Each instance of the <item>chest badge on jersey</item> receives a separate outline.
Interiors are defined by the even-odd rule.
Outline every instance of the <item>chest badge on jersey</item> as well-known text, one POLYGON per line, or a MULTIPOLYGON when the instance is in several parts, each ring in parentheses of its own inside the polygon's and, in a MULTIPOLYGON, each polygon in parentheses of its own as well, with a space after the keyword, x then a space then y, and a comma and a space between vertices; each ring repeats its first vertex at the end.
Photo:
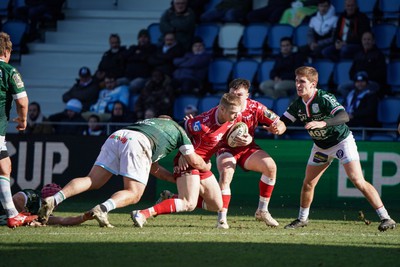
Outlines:
POLYGON ((318 113, 320 110, 318 103, 314 103, 313 105, 312 103, 312 109, 313 113, 318 113))

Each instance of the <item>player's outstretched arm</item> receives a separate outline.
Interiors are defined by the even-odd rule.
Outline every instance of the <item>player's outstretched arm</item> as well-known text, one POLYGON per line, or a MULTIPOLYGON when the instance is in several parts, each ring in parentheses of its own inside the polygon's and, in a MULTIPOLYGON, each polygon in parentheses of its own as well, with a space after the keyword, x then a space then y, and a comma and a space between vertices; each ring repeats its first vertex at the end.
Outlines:
POLYGON ((184 155, 184 156, 186 160, 192 167, 201 171, 207 171, 211 170, 211 162, 206 163, 199 155, 195 153, 190 153, 192 154, 184 155))
POLYGON ((172 173, 162 166, 157 162, 156 162, 151 165, 150 173, 156 177, 156 178, 167 181, 172 183, 176 183, 176 182, 172 173))

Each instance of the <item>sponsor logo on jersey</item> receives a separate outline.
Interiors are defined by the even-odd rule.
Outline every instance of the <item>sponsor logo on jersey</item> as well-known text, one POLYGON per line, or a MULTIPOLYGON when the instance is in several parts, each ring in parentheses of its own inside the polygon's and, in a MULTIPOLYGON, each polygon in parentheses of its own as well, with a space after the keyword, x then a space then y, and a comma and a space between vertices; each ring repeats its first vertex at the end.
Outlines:
POLYGON ((323 163, 328 161, 328 157, 327 155, 320 152, 316 152, 314 155, 313 162, 318 163, 323 163))
POLYGON ((14 73, 12 77, 14 81, 15 85, 16 83, 17 88, 23 88, 24 86, 24 84, 19 73, 14 73))
POLYGON ((197 132, 200 131, 201 131, 201 125, 200 121, 196 121, 195 123, 194 121, 193 127, 193 131, 197 132))

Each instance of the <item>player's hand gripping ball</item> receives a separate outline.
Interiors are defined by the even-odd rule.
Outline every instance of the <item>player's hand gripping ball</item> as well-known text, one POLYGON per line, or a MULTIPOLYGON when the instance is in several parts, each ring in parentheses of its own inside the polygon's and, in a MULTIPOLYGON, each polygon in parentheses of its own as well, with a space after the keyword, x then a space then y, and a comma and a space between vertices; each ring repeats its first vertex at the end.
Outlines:
POLYGON ((227 142, 230 147, 236 147, 237 145, 236 141, 235 140, 236 137, 240 137, 248 133, 248 129, 247 125, 243 122, 239 122, 232 126, 227 135, 227 142))

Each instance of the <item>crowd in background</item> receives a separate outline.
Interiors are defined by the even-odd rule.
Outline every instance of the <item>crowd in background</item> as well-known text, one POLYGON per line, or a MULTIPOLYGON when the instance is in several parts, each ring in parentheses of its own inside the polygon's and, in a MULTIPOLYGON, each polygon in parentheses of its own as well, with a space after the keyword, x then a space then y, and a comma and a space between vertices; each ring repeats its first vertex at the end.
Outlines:
MULTIPOLYGON (((386 63, 399 56, 391 53, 385 54, 376 47, 372 26, 383 21, 377 8, 371 17, 359 11, 356 0, 344 0, 344 12, 338 13, 330 0, 269 0, 267 6, 253 10, 251 0, 222 0, 212 8, 207 8, 208 1, 192 0, 171 0, 171 6, 161 14, 159 22, 161 36, 157 43, 151 43, 148 29, 142 29, 137 33, 137 44, 128 47, 123 46, 119 34, 110 34, 108 42, 110 47, 103 55, 95 71, 83 66, 77 66, 78 80, 62 95, 65 109, 46 118, 41 112, 39 103, 30 103, 29 112, 28 133, 64 133, 92 135, 106 134, 104 122, 122 123, 121 124, 165 114, 173 116, 174 100, 183 95, 194 95, 200 98, 215 93, 208 80, 208 67, 214 59, 224 57, 216 41, 212 51, 207 51, 203 40, 195 34, 196 26, 202 23, 237 23, 248 25, 252 23, 287 24, 297 27, 301 25, 308 25, 307 44, 298 47, 291 36, 283 37, 280 41, 280 53, 273 53, 266 44, 261 60, 275 60, 268 80, 252 80, 252 94, 277 99, 281 97, 295 97, 294 70, 298 67, 317 60, 326 59, 336 63, 345 60, 352 60, 349 76, 352 82, 344 84, 331 84, 327 89, 340 98, 351 118, 349 125, 353 127, 380 127, 377 117, 378 103, 380 99, 394 94, 388 84, 386 63), (34 128, 43 121, 54 122, 79 122, 74 126, 61 124, 50 128, 46 127, 34 128)), ((51 1, 42 0, 25 1, 25 6, 16 6, 16 1, 10 0, 9 17, 29 21, 30 27, 27 36, 27 42, 37 39, 39 24, 54 20, 63 19, 62 6, 65 0, 51 1)), ((239 52, 237 60, 246 55, 243 47, 238 43, 239 52)), ((399 21, 391 21, 397 25, 399 21)))

